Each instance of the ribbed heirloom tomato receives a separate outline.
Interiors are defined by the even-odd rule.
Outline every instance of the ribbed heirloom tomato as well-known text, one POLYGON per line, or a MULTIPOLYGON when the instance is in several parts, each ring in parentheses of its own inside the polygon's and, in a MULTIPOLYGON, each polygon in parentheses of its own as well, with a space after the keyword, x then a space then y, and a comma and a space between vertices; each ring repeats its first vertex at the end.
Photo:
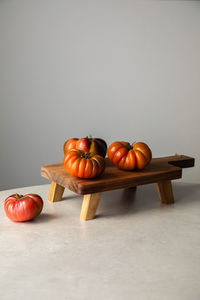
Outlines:
POLYGON ((81 139, 76 138, 72 138, 66 141, 63 147, 64 153, 65 154, 66 154, 68 150, 75 149, 81 150, 81 151, 90 153, 94 153, 100 155, 104 157, 106 156, 107 149, 107 145, 105 141, 104 140, 99 138, 86 137, 84 138, 79 138, 81 139))
POLYGON ((64 166, 69 174, 76 177, 85 178, 93 178, 98 176, 102 174, 105 168, 105 159, 101 156, 96 154, 88 153, 76 149, 72 149, 68 151, 64 157, 63 162, 64 166))
POLYGON ((36 217, 41 213, 43 206, 43 201, 41 197, 39 195, 35 194, 29 194, 25 195, 13 194, 5 199, 4 206, 4 207, 6 214, 12 221, 21 222, 30 220, 36 217))
POLYGON ((132 170, 137 169, 141 170, 145 168, 150 162, 152 157, 152 153, 148 145, 142 142, 138 142, 132 145, 128 142, 124 142, 116 141, 109 146, 108 151, 108 157, 111 162, 119 168, 123 170, 132 170))

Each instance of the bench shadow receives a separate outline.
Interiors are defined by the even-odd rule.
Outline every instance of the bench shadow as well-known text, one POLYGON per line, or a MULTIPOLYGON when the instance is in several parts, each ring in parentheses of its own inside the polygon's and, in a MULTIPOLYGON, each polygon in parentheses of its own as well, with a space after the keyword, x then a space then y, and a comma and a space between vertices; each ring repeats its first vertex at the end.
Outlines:
POLYGON ((134 208, 136 199, 137 189, 133 189, 132 188, 128 189, 124 189, 119 191, 119 190, 112 191, 112 198, 109 199, 109 193, 107 193, 102 201, 101 213, 97 214, 95 218, 101 218, 116 217, 122 215, 130 214, 134 213, 134 208), (114 200, 112 199, 115 198, 114 200))
POLYGON ((64 196, 62 199, 62 201, 68 200, 72 199, 79 198, 82 196, 78 194, 73 194, 75 195, 64 196))
POLYGON ((100 213, 96 215, 96 218, 101 218, 118 217, 124 215, 130 215, 134 214, 143 213, 147 211, 158 210, 163 210, 163 209, 177 206, 181 205, 191 205, 191 202, 195 202, 200 201, 200 184, 192 184, 172 183, 175 203, 174 204, 166 205, 161 203, 157 192, 155 184, 151 184, 144 186, 139 186, 136 190, 132 189, 125 189, 120 191, 118 190, 112 191, 112 194, 109 198, 109 193, 103 197, 101 202, 100 213))
POLYGON ((188 203, 200 201, 200 197, 199 198, 197 195, 199 194, 200 195, 200 184, 182 184, 178 183, 180 184, 175 184, 174 183, 173 188, 175 203, 188 203))

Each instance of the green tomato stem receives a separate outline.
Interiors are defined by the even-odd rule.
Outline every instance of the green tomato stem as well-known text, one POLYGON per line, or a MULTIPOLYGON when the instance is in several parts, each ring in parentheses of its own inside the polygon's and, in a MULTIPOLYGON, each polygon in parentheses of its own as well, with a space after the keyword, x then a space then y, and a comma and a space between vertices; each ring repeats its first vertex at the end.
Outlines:
POLYGON ((19 194, 16 193, 15 196, 15 201, 19 200, 21 198, 19 194))

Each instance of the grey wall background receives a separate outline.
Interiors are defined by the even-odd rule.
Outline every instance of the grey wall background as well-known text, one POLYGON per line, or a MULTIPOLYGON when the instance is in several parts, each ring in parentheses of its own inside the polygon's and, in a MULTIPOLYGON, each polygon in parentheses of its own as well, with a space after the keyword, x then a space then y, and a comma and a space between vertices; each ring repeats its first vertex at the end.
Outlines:
POLYGON ((40 175, 40 167, 44 164, 61 162, 63 157, 62 146, 65 140, 70 137, 81 137, 90 134, 107 139, 108 144, 119 139, 133 141, 146 141, 152 149, 154 156, 172 155, 176 152, 196 157, 196 168, 185 170, 183 180, 189 182, 199 182, 200 176, 200 138, 199 112, 200 108, 200 1, 139 1, 55 0, 0 0, 0 99, 1 103, 0 116, 0 185, 2 189, 47 183, 40 175))

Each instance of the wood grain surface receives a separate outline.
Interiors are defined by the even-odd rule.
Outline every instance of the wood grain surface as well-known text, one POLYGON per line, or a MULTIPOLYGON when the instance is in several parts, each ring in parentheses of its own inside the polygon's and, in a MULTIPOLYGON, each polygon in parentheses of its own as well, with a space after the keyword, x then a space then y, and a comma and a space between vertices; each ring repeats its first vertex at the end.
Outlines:
POLYGON ((174 198, 173 193, 172 184, 170 180, 166 180, 168 181, 161 181, 157 183, 156 184, 157 189, 161 203, 166 204, 173 204, 174 202, 174 198))
POLYGON ((61 186, 55 182, 53 181, 52 181, 49 194, 48 200, 52 202, 57 202, 61 200, 63 195, 64 191, 65 188, 62 186, 61 186))
POLYGON ((63 187, 67 188, 76 193, 85 195, 86 194, 98 193, 100 192, 124 188, 128 188, 140 185, 154 183, 181 178, 182 176, 182 168, 185 168, 194 166, 194 158, 182 155, 176 155, 172 156, 158 158, 153 158, 151 162, 144 170, 140 171, 124 171, 120 170, 116 167, 110 163, 108 159, 106 159, 106 168, 104 174, 97 178, 91 179, 82 179, 74 177, 68 174, 66 170, 62 164, 57 164, 42 166, 41 171, 41 175, 46 178, 54 182, 63 187))
POLYGON ((101 196, 102 193, 94 193, 92 194, 88 194, 84 195, 83 200, 80 217, 81 220, 90 220, 94 218, 96 212, 101 196))

